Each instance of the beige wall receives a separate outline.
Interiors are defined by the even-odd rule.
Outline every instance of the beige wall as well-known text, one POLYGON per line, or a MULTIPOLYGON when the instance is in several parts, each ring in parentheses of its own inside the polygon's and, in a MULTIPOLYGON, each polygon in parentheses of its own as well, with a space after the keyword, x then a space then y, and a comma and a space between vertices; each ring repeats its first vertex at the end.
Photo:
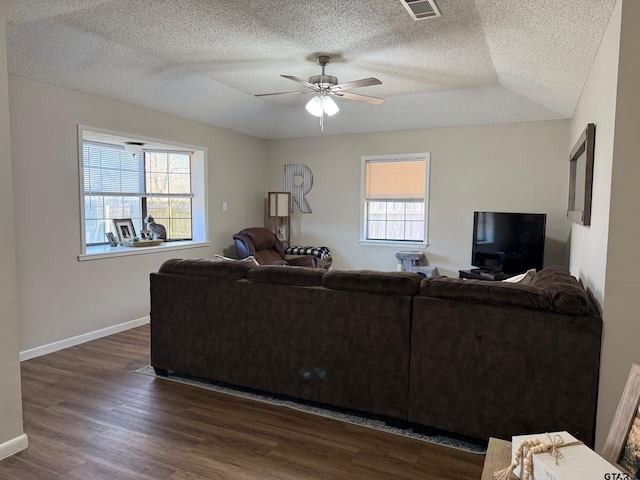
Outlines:
POLYGON ((637 80, 640 76, 640 61, 637 54, 640 37, 637 27, 640 17, 640 3, 634 0, 620 0, 616 5, 572 122, 572 139, 576 138, 580 129, 588 122, 596 122, 596 146, 594 184, 594 222, 590 228, 573 226, 571 266, 572 272, 581 276, 601 300, 603 307, 604 330, 596 450, 602 448, 632 363, 640 363, 640 325, 637 318, 637 296, 640 289, 640 279, 637 274, 640 264, 640 253, 637 246, 640 233, 640 219, 637 209, 640 199, 640 192, 637 186, 640 175, 637 140, 640 129, 640 95, 637 88, 637 80))
POLYGON ((18 308, 20 319, 20 350, 22 351, 145 317, 149 314, 148 275, 169 258, 204 257, 227 250, 232 244, 231 234, 247 225, 261 222, 264 191, 264 140, 109 100, 10 76, 9 83, 12 158, 14 179, 17 252, 18 308), (79 191, 77 137, 77 124, 208 148, 208 164, 209 236, 212 247, 81 262, 76 261, 80 250, 79 191), (222 212, 222 201, 228 202, 228 211, 222 212))
POLYGON ((470 268, 473 210, 536 212, 547 213, 547 239, 545 260, 547 264, 568 264, 566 249, 569 225, 566 220, 569 121, 546 121, 525 123, 443 128, 410 131, 274 140, 269 141, 267 151, 267 187, 271 190, 283 189, 284 164, 301 163, 311 167, 314 179, 313 187, 307 197, 314 213, 302 215, 295 206, 292 221, 292 240, 294 244, 325 245, 331 249, 336 268, 367 268, 383 270, 396 270, 394 251, 403 247, 362 246, 359 242, 361 156, 372 155, 431 152, 431 163, 429 221, 429 245, 424 252, 430 265, 436 265, 440 274, 457 276, 458 270, 470 268))
POLYGON ((628 372, 628 367, 624 367, 621 372, 615 372, 609 365, 607 344, 616 329, 609 315, 609 302, 605 300, 611 188, 615 126, 621 5, 619 1, 612 13, 612 17, 605 33, 572 120, 570 142, 572 147, 588 123, 596 123, 596 134, 591 226, 587 227, 573 224, 571 234, 570 271, 583 281, 585 285, 594 295, 603 309, 604 325, 604 342, 601 360, 601 372, 598 415, 596 427, 596 450, 601 451, 621 392, 620 381, 628 372))
POLYGON ((18 447, 19 439, 23 434, 20 375, 18 349, 17 293, 12 176, 10 142, 9 113, 6 46, 5 11, 5 1, 0 0, 0 226, 0 299, 0 380, 0 452, 0 460, 26 446, 26 438, 23 437, 23 445, 18 447))
POLYGON ((615 121, 617 87, 616 89, 620 27, 620 3, 612 12, 612 17, 599 48, 597 55, 575 111, 571 124, 570 147, 571 149, 588 124, 593 122, 596 126, 596 133, 591 225, 587 227, 573 224, 571 230, 570 266, 572 273, 583 281, 586 287, 590 289, 599 302, 604 308, 604 292, 607 257, 606 253, 608 236, 611 187, 611 176, 615 121))

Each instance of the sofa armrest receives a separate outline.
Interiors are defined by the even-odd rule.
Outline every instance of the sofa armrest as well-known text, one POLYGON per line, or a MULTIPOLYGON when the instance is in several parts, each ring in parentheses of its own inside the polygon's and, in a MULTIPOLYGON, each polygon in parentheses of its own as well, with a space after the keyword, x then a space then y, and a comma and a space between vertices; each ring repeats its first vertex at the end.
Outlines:
POLYGON ((286 262, 290 265, 297 266, 317 267, 317 258, 313 256, 309 255, 305 255, 303 256, 297 256, 286 258, 286 262))
POLYGON ((275 261, 270 261, 262 264, 262 265, 273 266, 286 266, 290 264, 285 260, 273 260, 275 261))

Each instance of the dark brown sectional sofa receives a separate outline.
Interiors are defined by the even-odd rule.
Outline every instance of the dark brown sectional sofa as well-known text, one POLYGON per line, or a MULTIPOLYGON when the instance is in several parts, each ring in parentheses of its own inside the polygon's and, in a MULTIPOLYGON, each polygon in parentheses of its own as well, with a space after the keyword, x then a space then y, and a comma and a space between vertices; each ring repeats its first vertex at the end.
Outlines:
POLYGON ((411 272, 346 271, 299 267, 261 266, 203 260, 169 260, 151 277, 151 363, 160 375, 170 371, 371 414, 486 440, 490 436, 507 439, 513 435, 565 430, 593 446, 602 323, 596 307, 580 284, 562 267, 547 267, 536 274, 531 285, 434 277, 425 279, 411 272))

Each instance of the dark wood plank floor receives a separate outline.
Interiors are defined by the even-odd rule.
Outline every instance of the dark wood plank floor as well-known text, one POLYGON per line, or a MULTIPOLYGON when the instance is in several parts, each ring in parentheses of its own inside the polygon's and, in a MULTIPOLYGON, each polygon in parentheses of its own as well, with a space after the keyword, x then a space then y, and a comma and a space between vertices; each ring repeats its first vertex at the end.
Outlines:
POLYGON ((135 369, 149 364, 149 326, 138 328, 24 362, 21 366, 25 430, 29 440, 29 448, 0 462, 0 480, 62 479, 69 480, 109 479, 197 480, 206 479, 376 479, 467 480, 480 478, 484 456, 460 451, 299 412, 134 373, 135 369))

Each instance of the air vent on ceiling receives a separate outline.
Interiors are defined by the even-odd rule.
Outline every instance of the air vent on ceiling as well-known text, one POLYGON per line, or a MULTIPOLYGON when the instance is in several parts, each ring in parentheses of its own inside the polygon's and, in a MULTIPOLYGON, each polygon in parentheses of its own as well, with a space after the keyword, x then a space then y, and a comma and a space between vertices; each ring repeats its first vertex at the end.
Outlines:
POLYGON ((438 17, 441 16, 440 12, 435 4, 434 0, 400 0, 414 20, 419 20, 438 17))

